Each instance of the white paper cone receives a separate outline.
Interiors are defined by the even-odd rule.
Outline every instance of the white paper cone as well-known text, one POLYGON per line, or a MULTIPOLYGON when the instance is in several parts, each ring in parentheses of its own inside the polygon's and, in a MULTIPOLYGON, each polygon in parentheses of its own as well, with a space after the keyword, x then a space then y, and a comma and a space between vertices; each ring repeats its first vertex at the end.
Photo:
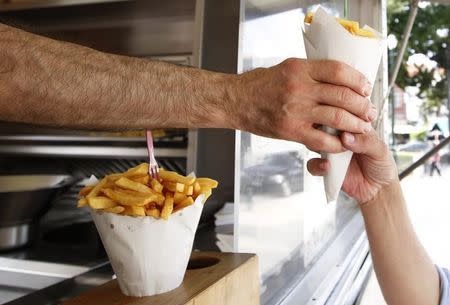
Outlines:
MULTIPOLYGON (((372 29, 376 36, 375 38, 369 38, 357 36, 350 33, 337 21, 335 17, 328 14, 323 8, 319 7, 313 18, 313 22, 309 25, 305 24, 303 31, 303 35, 305 47, 308 59, 327 59, 340 61, 349 65, 364 74, 371 84, 374 84, 385 43, 381 34, 372 29)), ((322 157, 328 159, 330 163, 330 170, 324 178, 324 185, 328 202, 336 200, 340 190, 352 157, 352 152, 344 152, 336 154, 322 154, 322 157)), ((336 130, 325 126, 324 130, 331 134, 337 134, 336 130)), ((369 28, 367 25, 363 28, 369 28)))
POLYGON ((155 295, 175 289, 182 283, 192 249, 195 234, 203 208, 204 195, 199 195, 194 204, 171 215, 167 221, 147 216, 143 217, 135 217, 99 212, 91 210, 91 214, 111 263, 121 289, 124 294, 137 297, 155 295))

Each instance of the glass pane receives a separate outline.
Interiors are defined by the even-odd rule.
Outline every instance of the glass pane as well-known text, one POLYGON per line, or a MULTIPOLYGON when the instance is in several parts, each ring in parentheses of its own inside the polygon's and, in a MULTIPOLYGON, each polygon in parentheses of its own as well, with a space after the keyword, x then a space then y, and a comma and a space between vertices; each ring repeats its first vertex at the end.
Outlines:
MULTIPOLYGON (((238 251, 243 252, 253 252, 259 255, 262 286, 262 304, 273 304, 277 303, 287 286, 301 279, 327 246, 346 224, 357 212, 355 204, 341 194, 337 204, 327 204, 324 192, 322 179, 308 174, 306 170, 307 160, 318 155, 297 143, 270 139, 239 131, 237 141, 240 145, 240 157, 236 180, 240 182, 237 226, 235 231, 238 251)), ((253 1, 247 0, 245 8, 245 20, 243 24, 242 54, 241 63, 243 68, 241 72, 259 67, 267 67, 277 64, 290 57, 305 58, 301 30, 301 26, 305 13, 313 9, 317 2, 297 1, 294 6, 291 1, 253 1)), ((343 4, 332 1, 320 3, 337 15, 343 15, 343 4)))

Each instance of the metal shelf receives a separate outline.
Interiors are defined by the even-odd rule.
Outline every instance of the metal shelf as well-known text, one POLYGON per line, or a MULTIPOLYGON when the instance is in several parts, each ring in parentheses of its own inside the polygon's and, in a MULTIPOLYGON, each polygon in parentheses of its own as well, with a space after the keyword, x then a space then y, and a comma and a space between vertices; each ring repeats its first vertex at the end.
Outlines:
POLYGON ((86 46, 101 51, 129 56, 189 55, 193 53, 193 43, 195 20, 195 0, 171 0, 167 1, 149 0, 60 0, 24 0, 4 2, 0 1, 0 9, 3 23, 16 26, 26 31, 56 39, 86 46))
POLYGON ((94 143, 103 142, 133 142, 140 143, 144 141, 142 137, 102 137, 94 136, 72 135, 0 135, 0 141, 7 141, 20 142, 24 141, 43 142, 96 142, 94 143))
MULTIPOLYGON (((58 157, 94 158, 148 158, 147 148, 143 147, 115 146, 93 145, 86 146, 80 145, 57 145, 35 144, 31 145, 21 144, 8 144, 6 145, 0 145, 0 154, 4 155, 25 156, 58 157)), ((161 158, 187 158, 187 148, 155 148, 155 156, 161 158)))
MULTIPOLYGON (((29 156, 52 157, 102 158, 147 158, 148 154, 144 138, 140 137, 132 137, 128 138, 124 137, 90 136, 77 135, 0 135, 0 154, 12 156, 29 156)), ((156 142, 155 153, 157 157, 164 158, 187 158, 187 152, 186 143, 174 141, 173 142, 161 140, 160 143, 156 142)))
POLYGON ((30 0, 26 1, 22 0, 11 0, 9 1, 2 1, 0 4, 0 11, 13 11, 30 9, 41 8, 46 8, 67 6, 82 5, 118 2, 125 2, 129 0, 30 0))

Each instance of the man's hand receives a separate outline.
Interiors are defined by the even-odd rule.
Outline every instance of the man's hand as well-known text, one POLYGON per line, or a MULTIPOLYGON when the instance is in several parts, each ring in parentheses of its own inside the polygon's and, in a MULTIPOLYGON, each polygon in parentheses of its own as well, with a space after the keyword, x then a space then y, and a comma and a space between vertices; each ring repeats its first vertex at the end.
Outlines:
POLYGON ((344 149, 338 137, 332 136, 317 128, 322 125, 354 133, 365 133, 371 130, 371 122, 377 115, 376 109, 370 102, 368 98, 371 92, 371 86, 363 75, 349 66, 340 62, 323 60, 319 61, 295 59, 289 59, 278 65, 270 68, 261 68, 243 74, 238 77, 237 91, 235 93, 235 102, 231 108, 233 127, 261 135, 295 141, 305 144, 311 150, 319 151, 340 152, 344 149))
MULTIPOLYGON (((397 175, 396 165, 388 148, 384 142, 380 139, 374 130, 364 134, 360 134, 342 133, 341 140, 345 148, 354 152, 343 186, 343 190, 350 196, 354 198, 361 204, 371 201, 375 197, 382 187, 389 184, 396 179, 397 175)), ((328 161, 323 159, 313 159, 308 162, 308 170, 314 175, 325 175, 330 165, 328 161)))
POLYGON ((83 47, 38 36, 0 24, 0 120, 79 129, 168 128, 236 128, 267 136, 300 142, 313 150, 338 152, 344 149, 338 138, 316 128, 323 125, 354 133, 363 133, 370 129, 370 121, 377 116, 367 97, 372 90, 363 75, 346 65, 338 62, 289 59, 274 67, 254 70, 240 75, 233 75, 183 67, 156 61, 107 54, 83 47))

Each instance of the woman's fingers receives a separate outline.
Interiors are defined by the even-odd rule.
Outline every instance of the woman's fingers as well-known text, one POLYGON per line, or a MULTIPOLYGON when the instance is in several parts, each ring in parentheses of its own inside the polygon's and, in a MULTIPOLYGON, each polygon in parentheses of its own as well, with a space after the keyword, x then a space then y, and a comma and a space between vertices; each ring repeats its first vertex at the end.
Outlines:
POLYGON ((344 147, 353 152, 363 154, 375 159, 383 159, 389 155, 389 150, 387 146, 379 137, 373 128, 370 132, 363 134, 354 134, 346 132, 341 134, 341 140, 344 147))
POLYGON ((342 152, 346 150, 343 146, 339 137, 330 134, 318 129, 310 128, 305 131, 302 137, 302 141, 310 151, 323 151, 331 153, 337 153, 342 152))

